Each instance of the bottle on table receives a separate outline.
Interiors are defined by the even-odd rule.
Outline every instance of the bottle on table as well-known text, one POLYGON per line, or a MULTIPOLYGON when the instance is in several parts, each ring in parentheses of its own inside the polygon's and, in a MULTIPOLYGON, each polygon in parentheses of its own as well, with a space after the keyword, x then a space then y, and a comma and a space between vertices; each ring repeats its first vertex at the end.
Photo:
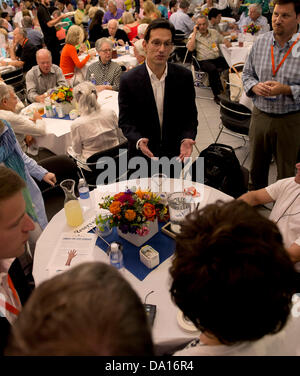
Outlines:
POLYGON ((94 73, 91 73, 90 80, 91 83, 95 85, 96 85, 96 79, 94 73))
POLYGON ((119 244, 118 244, 114 242, 112 243, 111 243, 109 256, 110 258, 110 264, 119 270, 122 271, 124 267, 123 259, 123 255, 121 250, 119 244))
POLYGON ((130 53, 129 46, 128 42, 126 42, 125 47, 125 52, 128 56, 130 53))
POLYGON ((91 201, 90 196, 89 187, 85 180, 86 179, 81 178, 80 180, 79 178, 78 189, 80 200, 80 202, 82 209, 84 212, 90 209, 91 209, 91 201))
POLYGON ((54 117, 53 107, 52 106, 50 98, 45 98, 45 106, 46 116, 49 118, 54 117))

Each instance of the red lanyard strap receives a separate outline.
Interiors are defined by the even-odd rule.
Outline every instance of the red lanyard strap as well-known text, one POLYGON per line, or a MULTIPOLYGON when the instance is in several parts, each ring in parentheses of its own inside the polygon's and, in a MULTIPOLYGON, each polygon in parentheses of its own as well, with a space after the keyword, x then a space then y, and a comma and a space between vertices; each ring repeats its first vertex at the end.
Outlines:
POLYGON ((275 68, 274 54, 274 50, 273 43, 271 46, 271 50, 272 68, 273 76, 275 76, 278 71, 290 53, 295 45, 299 40, 300 38, 300 34, 295 41, 293 43, 286 53, 283 58, 278 65, 276 69, 275 68))

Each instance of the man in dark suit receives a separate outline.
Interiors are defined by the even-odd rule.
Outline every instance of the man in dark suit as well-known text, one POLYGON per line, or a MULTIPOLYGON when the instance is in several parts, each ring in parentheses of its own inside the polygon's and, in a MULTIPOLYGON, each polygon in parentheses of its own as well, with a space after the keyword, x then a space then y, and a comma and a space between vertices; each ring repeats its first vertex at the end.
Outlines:
POLYGON ((197 110, 195 102, 195 93, 192 75, 190 71, 181 66, 167 62, 173 47, 173 40, 175 32, 173 25, 164 19, 153 20, 148 27, 142 44, 146 52, 146 62, 125 73, 121 77, 119 95, 119 125, 129 142, 129 157, 141 155, 149 158, 165 156, 169 158, 178 157, 182 160, 191 155, 197 132, 197 110))
POLYGON ((24 253, 26 244, 29 237, 29 232, 34 229, 34 223, 25 211, 26 205, 23 196, 24 189, 27 189, 25 182, 21 179, 19 175, 12 170, 0 165, 0 273, 0 346, 0 354, 2 354, 7 340, 11 325, 17 317, 22 306, 30 295, 31 289, 26 279, 18 259, 16 257, 20 256, 24 253), (11 263, 12 257, 16 259, 11 263))

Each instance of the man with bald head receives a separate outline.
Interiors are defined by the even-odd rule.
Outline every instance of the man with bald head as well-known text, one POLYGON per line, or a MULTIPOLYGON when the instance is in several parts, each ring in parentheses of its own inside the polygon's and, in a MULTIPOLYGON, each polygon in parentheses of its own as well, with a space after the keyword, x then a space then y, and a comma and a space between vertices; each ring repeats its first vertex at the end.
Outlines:
POLYGON ((27 97, 30 102, 44 102, 48 90, 62 85, 67 85, 66 81, 62 72, 60 68, 56 65, 52 63, 52 59, 51 52, 44 48, 37 51, 36 56, 36 60, 38 65, 34 66, 26 75, 26 81, 27 97))
POLYGON ((116 42, 120 45, 123 46, 127 41, 129 44, 129 39, 126 32, 123 30, 118 28, 118 21, 114 19, 112 19, 108 21, 107 27, 108 28, 103 31, 103 37, 109 38, 116 42))

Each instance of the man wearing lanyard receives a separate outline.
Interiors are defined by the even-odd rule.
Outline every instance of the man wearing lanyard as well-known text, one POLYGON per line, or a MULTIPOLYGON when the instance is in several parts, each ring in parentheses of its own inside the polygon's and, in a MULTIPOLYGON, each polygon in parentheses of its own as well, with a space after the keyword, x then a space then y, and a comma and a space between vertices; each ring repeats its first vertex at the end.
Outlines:
POLYGON ((185 68, 178 65, 167 62, 172 50, 175 30, 172 24, 165 20, 159 19, 151 22, 147 29, 143 42, 143 46, 146 53, 146 62, 121 75, 119 94, 119 125, 129 142, 129 156, 139 155, 150 158, 165 156, 169 158, 178 157, 182 159, 191 155, 197 132, 197 110, 195 102, 195 91, 191 72, 185 68))
POLYGON ((27 33, 25 29, 22 29, 18 27, 13 32, 14 39, 13 40, 13 44, 10 49, 10 56, 12 60, 9 63, 5 61, 1 61, 0 65, 10 65, 14 66, 18 68, 23 67, 23 72, 25 73, 33 67, 36 63, 36 58, 35 56, 37 49, 35 46, 30 43, 27 37, 27 33))
POLYGON ((294 168, 300 146, 300 78, 299 59, 300 35, 298 31, 298 24, 300 20, 300 0, 276 0, 272 18, 273 31, 263 34, 255 43, 251 51, 243 72, 243 83, 246 94, 253 99, 254 106, 250 128, 250 147, 252 156, 250 169, 251 189, 260 189, 268 185, 269 164, 274 155, 277 166, 278 179, 294 176, 294 168))

